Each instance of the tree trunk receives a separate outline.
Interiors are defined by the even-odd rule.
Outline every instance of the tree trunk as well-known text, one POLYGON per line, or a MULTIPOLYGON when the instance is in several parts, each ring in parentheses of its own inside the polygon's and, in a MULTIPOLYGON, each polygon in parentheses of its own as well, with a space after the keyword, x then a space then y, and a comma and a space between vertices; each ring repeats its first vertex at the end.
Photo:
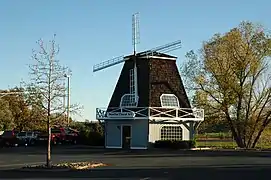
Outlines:
POLYGON ((261 136, 263 131, 264 131, 265 127, 261 127, 261 128, 253 142, 251 148, 255 148, 255 147, 261 136))
POLYGON ((51 135, 50 120, 50 114, 48 114, 47 121, 48 138, 47 151, 47 157, 46 164, 49 169, 51 166, 51 135))
POLYGON ((236 143, 239 148, 245 148, 245 146, 244 142, 243 142, 241 137, 239 136, 238 135, 238 134, 235 129, 234 125, 231 118, 230 118, 228 113, 226 112, 225 111, 226 115, 226 118, 229 123, 232 134, 234 139, 236 143))
POLYGON ((234 130, 233 136, 236 143, 239 148, 245 148, 245 145, 241 137, 239 136, 238 135, 234 130))

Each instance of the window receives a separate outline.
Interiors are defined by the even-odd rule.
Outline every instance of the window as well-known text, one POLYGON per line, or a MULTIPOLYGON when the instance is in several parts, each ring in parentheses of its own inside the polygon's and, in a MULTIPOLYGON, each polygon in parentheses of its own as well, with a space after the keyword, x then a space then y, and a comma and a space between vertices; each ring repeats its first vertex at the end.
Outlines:
POLYGON ((134 94, 135 92, 135 88, 134 73, 134 69, 130 69, 129 76, 130 74, 130 94, 134 94))
POLYGON ((26 132, 21 132, 16 135, 20 137, 22 136, 26 136, 26 132))
POLYGON ((179 105, 179 102, 177 97, 173 94, 163 94, 160 96, 161 106, 164 107, 177 107, 178 109, 179 105))
POLYGON ((161 129, 161 140, 182 140, 182 128, 179 126, 163 126, 161 129))
POLYGON ((32 136, 34 134, 31 132, 27 132, 27 136, 32 136))
POLYGON ((138 97, 135 96, 135 94, 124 94, 121 99, 120 106, 121 107, 137 107, 138 97))
POLYGON ((61 130, 59 129, 51 129, 51 133, 61 133, 61 130))

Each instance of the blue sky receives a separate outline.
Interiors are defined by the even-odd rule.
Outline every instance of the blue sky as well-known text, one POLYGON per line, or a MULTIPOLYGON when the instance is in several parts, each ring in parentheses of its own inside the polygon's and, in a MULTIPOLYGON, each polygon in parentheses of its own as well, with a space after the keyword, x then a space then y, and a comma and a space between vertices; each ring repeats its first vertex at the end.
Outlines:
POLYGON ((183 62, 185 53, 192 49, 197 49, 201 47, 202 41, 207 40, 215 33, 219 32, 223 33, 236 26, 243 20, 248 20, 261 23, 267 28, 271 29, 270 12, 271 1, 265 0, 229 0, 225 1, 205 0, 184 1, 178 0, 138 0, 134 1, 128 0, 48 0, 44 1, 26 0, 0 0, 0 57, 1 61, 0 72, 0 89, 10 88, 18 85, 22 79, 28 80, 28 65, 32 62, 30 58, 32 49, 37 47, 35 43, 40 37, 48 41, 56 32, 57 42, 61 47, 59 58, 63 65, 70 67, 73 72, 71 80, 71 103, 79 103, 84 106, 81 116, 76 120, 95 119, 95 107, 106 107, 112 94, 121 69, 122 64, 94 73, 92 71, 92 65, 117 56, 132 54, 132 42, 131 15, 135 12, 140 12, 140 43, 137 50, 144 50, 168 43, 180 39, 183 43, 183 48, 171 53, 177 56, 179 66, 183 62))

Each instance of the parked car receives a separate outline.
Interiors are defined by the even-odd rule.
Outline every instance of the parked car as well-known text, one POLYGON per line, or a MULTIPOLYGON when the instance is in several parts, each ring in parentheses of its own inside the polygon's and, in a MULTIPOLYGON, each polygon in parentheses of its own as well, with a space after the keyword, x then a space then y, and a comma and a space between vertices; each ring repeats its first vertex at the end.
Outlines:
POLYGON ((4 131, 4 132, 1 136, 1 146, 17 146, 18 144, 18 140, 16 136, 18 132, 19 131, 13 130, 7 130, 9 131, 4 131))
POLYGON ((76 129, 67 128, 66 131, 66 138, 68 143, 77 144, 77 143, 79 139, 78 140, 79 136, 79 131, 75 130, 76 129))
POLYGON ((5 131, 0 131, 0 147, 4 146, 3 145, 2 139, 2 135, 4 132, 5 131))
POLYGON ((19 145, 23 145, 27 146, 30 145, 34 145, 36 143, 37 137, 37 133, 30 131, 24 131, 17 134, 18 144, 19 145))
MULTIPOLYGON (((76 144, 78 140, 78 134, 75 130, 71 130, 67 128, 60 127, 56 127, 51 129, 51 140, 52 144, 60 144, 71 143, 76 144)), ((48 139, 48 132, 42 132, 44 133, 40 133, 37 137, 37 140, 40 142, 49 140, 48 139)))

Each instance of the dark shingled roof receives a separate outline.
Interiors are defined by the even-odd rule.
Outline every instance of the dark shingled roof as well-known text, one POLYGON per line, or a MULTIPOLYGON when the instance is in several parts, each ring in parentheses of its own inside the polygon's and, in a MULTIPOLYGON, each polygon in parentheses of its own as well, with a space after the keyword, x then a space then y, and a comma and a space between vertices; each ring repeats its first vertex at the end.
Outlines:
MULTIPOLYGON (((160 97, 163 93, 170 94, 174 94, 178 97, 181 108, 191 108, 181 77, 179 73, 177 65, 175 60, 144 58, 137 58, 138 88, 138 92, 139 98, 138 107, 161 107, 160 97)), ((130 60, 126 60, 123 67, 119 78, 112 96, 110 101, 108 107, 119 107, 120 101, 123 94, 129 93, 129 70, 133 68, 134 64, 133 59, 134 56, 126 56, 126 58, 131 58, 130 60)), ((164 57, 177 58, 166 54, 159 53, 152 54, 156 56, 164 57)), ((139 53, 137 57, 140 56, 144 56, 144 53, 139 53)))

